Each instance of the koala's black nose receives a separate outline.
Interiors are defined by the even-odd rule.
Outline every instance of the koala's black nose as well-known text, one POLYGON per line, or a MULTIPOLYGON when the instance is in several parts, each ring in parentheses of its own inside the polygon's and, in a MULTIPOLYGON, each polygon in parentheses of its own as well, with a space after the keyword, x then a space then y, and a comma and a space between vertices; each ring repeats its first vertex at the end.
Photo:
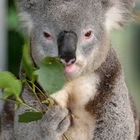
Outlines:
POLYGON ((66 65, 70 65, 74 63, 75 63, 76 59, 77 58, 72 58, 74 57, 70 58, 66 57, 68 58, 66 58, 60 57, 60 61, 64 64, 66 65))
POLYGON ((60 33, 58 37, 57 44, 58 42, 58 50, 60 59, 62 63, 70 65, 68 64, 70 64, 74 63, 76 60, 76 53, 77 39, 78 41, 76 33, 71 31, 64 31, 60 33))

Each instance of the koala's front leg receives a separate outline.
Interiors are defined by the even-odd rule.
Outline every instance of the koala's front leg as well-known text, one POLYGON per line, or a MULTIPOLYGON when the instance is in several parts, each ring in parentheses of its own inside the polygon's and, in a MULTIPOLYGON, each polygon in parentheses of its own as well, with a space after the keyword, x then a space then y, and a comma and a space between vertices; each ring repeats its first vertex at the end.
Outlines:
POLYGON ((46 113, 41 120, 28 123, 19 123, 18 120, 18 115, 21 114, 21 110, 23 111, 25 111, 25 109, 23 110, 23 107, 21 106, 16 113, 15 126, 14 125, 15 136, 16 140, 62 140, 63 135, 65 131, 67 131, 68 128, 70 124, 70 122, 68 110, 63 108, 59 106, 55 106, 51 108, 48 109, 46 113))
POLYGON ((70 124, 70 120, 68 114, 68 110, 60 107, 61 106, 56 106, 54 107, 49 109, 46 113, 42 119, 40 123, 40 127, 42 132, 42 134, 45 138, 45 140, 62 140, 62 137, 65 131, 67 131, 68 128, 70 124))

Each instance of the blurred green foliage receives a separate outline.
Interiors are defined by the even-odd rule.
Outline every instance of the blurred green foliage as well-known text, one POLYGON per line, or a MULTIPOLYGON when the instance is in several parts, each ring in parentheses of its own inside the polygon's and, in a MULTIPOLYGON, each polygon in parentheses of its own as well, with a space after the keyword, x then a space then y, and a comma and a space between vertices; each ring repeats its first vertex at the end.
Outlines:
POLYGON ((13 73, 17 76, 18 76, 18 72, 20 67, 20 63, 22 55, 22 47, 24 43, 24 38, 22 33, 20 31, 19 33, 18 19, 17 17, 15 5, 13 0, 8 0, 8 10, 7 14, 8 12, 7 18, 8 34, 8 70, 13 73))

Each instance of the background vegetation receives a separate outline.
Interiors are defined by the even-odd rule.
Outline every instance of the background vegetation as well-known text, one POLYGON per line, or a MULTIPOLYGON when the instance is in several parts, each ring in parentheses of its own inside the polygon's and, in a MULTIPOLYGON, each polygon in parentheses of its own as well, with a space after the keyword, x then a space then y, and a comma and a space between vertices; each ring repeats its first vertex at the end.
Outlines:
MULTIPOLYGON (((127 84, 131 93, 139 107, 140 107, 140 58, 140 1, 138 0, 136 2, 136 7, 134 11, 135 16, 136 14, 135 21, 130 23, 127 25, 122 29, 118 31, 114 31, 112 34, 112 43, 114 48, 116 49, 121 60, 122 66, 123 64, 127 84)), ((8 61, 8 70, 15 74, 17 77, 18 75, 19 67, 22 54, 22 47, 24 43, 23 36, 19 29, 18 21, 16 13, 16 9, 14 4, 14 0, 8 0, 8 10, 7 15, 8 43, 8 55, 7 53, 8 61)))

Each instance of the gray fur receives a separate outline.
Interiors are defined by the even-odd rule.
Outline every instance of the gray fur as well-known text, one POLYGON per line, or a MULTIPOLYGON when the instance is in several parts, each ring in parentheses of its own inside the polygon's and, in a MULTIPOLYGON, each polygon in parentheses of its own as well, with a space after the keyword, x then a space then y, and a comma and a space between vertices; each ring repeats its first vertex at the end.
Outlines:
MULTIPOLYGON (((105 63, 109 63, 110 66, 107 65, 109 64, 104 64, 104 69, 108 70, 108 81, 109 81, 110 78, 112 80, 110 82, 105 82, 109 84, 107 85, 106 86, 106 91, 104 87, 103 91, 99 94, 101 94, 100 96, 104 96, 107 98, 101 98, 101 100, 103 100, 98 102, 102 104, 102 107, 96 109, 97 110, 97 120, 96 123, 97 123, 96 128, 94 134, 94 140, 120 140, 135 140, 137 137, 134 132, 135 128, 135 122, 133 114, 134 113, 131 107, 131 104, 129 98, 128 90, 124 81, 124 79, 122 71, 119 64, 116 64, 119 63, 116 57, 115 56, 114 58, 115 54, 113 54, 113 58, 110 53, 109 60, 110 58, 109 62, 105 62, 105 63), (111 78, 114 77, 112 73, 116 74, 115 78, 111 78), (102 95, 104 94, 108 94, 108 98, 106 95, 102 95), (97 109, 100 109, 100 111, 98 111, 97 109), (108 68, 105 67, 108 66, 108 68), (111 69, 111 70, 108 69, 112 68, 111 69), (111 76, 111 77, 109 76, 110 74, 111 76), (116 62, 115 61, 116 58, 116 62), (103 101, 103 105, 102 103, 103 101)), ((106 76, 106 71, 105 73, 105 78, 106 76)))
MULTIPOLYGON (((17 7, 21 20, 27 28, 31 42, 31 54, 36 65, 38 65, 44 56, 58 56, 58 42, 57 42, 59 34, 64 31, 71 31, 76 33, 78 40, 76 52, 76 56, 77 60, 76 63, 80 68, 78 72, 71 75, 66 75, 68 79, 72 82, 80 77, 89 77, 89 75, 96 75, 99 79, 100 82, 95 83, 97 87, 94 99, 90 99, 86 105, 81 107, 91 117, 92 117, 95 122, 95 129, 86 131, 84 131, 85 135, 91 135, 89 140, 137 140, 138 134, 137 126, 138 118, 134 116, 134 114, 129 97, 128 91, 125 83, 121 66, 116 55, 111 48, 109 36, 111 29, 124 24, 130 18, 134 0, 17 0, 17 7), (92 30, 92 38, 87 41, 83 38, 85 32, 90 30, 92 30), (51 34, 53 40, 48 40, 43 36, 43 32, 47 32, 51 34)), ((18 115, 27 110, 21 105, 13 117, 14 121, 7 122, 5 118, 5 123, 1 124, 1 132, 0 136, 1 140, 62 140, 62 135, 66 132, 72 132, 72 129, 76 127, 74 123, 75 121, 73 117, 71 124, 68 115, 68 110, 57 106, 49 109, 41 120, 39 121, 26 124, 22 124, 18 122, 18 115), (8 124, 12 125, 7 129, 8 124)), ((27 87, 24 87, 22 94, 22 98, 29 104, 39 108, 39 106, 27 87)), ((73 105, 74 99, 73 95, 67 102, 68 107, 72 114, 75 107, 73 105), (68 103, 71 102, 71 107, 68 103)), ((73 139, 76 140, 80 134, 76 134, 79 135, 73 139)), ((7 117, 3 114, 2 119, 7 117)), ((84 89, 86 95, 87 89, 84 89)), ((95 77, 92 76, 93 82, 95 77)), ((90 121, 85 118, 85 121, 90 121)), ((89 85, 93 83, 89 82, 89 85)), ((78 88, 78 83, 76 83, 78 88)))

